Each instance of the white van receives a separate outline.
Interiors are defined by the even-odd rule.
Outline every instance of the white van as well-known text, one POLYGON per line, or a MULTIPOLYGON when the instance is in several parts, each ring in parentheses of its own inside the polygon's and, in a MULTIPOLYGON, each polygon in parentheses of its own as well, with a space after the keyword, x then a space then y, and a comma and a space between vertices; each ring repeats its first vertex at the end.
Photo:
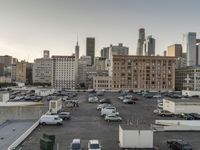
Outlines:
POLYGON ((51 124, 54 125, 52 124, 57 125, 62 125, 63 119, 61 118, 57 115, 45 115, 41 116, 39 123, 43 125, 51 124))
POLYGON ((101 112, 101 116, 105 116, 110 114, 114 114, 119 115, 118 111, 117 113, 116 111, 116 107, 111 106, 107 106, 109 107, 102 108, 101 112))

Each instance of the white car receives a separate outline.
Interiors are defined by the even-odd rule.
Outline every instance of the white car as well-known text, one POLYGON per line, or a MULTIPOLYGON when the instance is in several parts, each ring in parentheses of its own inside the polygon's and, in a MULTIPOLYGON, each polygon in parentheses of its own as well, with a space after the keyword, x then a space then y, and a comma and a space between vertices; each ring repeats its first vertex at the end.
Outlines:
POLYGON ((115 114, 109 114, 111 115, 106 115, 105 117, 105 121, 122 121, 122 118, 119 116, 115 114))
POLYGON ((163 103, 161 102, 160 104, 159 102, 157 106, 159 109, 163 109, 163 103))
POLYGON ((117 112, 116 111, 116 107, 112 106, 108 106, 101 109, 101 116, 104 116, 109 114, 117 112))
POLYGON ((88 150, 102 150, 102 148, 98 140, 89 140, 88 145, 88 150))
POLYGON ((121 96, 117 98, 120 100, 123 100, 124 98, 125 97, 121 96))
POLYGON ((126 95, 126 96, 123 97, 125 98, 132 98, 134 96, 130 95, 126 95))
POLYGON ((101 110, 103 108, 108 106, 112 106, 113 105, 106 103, 102 103, 104 104, 101 104, 97 106, 97 110, 101 110))
POLYGON ((158 108, 154 110, 153 112, 154 114, 158 114, 163 110, 158 108))
POLYGON ((89 103, 98 103, 99 102, 97 97, 89 97, 88 100, 89 103))

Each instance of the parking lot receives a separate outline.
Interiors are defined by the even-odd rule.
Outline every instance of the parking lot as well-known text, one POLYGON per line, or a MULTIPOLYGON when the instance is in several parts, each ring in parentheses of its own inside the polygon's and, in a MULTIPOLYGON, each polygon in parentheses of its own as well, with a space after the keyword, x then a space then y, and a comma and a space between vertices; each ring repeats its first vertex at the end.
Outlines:
MULTIPOLYGON (((105 122, 104 118, 100 117, 100 111, 95 110, 99 103, 88 103, 88 93, 84 92, 78 94, 79 107, 71 108, 66 108, 66 111, 71 111, 71 120, 64 121, 63 126, 39 126, 26 140, 22 145, 23 150, 36 150, 40 149, 40 139, 44 133, 56 135, 56 139, 57 147, 61 150, 65 150, 69 149, 69 145, 74 138, 80 138, 83 147, 87 150, 87 144, 90 139, 98 139, 101 144, 103 149, 108 150, 116 150, 120 149, 118 141, 119 130, 119 124, 137 124, 142 127, 145 123, 149 125, 155 123, 155 119, 162 119, 164 118, 153 114, 153 110, 156 108, 157 102, 156 98, 148 99, 141 96, 136 96, 140 99, 134 104, 124 104, 117 98, 121 95, 118 93, 104 93, 106 95, 98 98, 110 98, 112 103, 116 108, 122 118, 122 122, 105 122)), ((166 144, 166 140, 174 138, 180 138, 185 140, 189 142, 192 146, 194 150, 198 150, 200 146, 199 138, 200 136, 200 132, 156 132, 154 135, 154 146, 162 150, 169 150, 166 144)), ((172 119, 170 117, 166 119, 172 119)))

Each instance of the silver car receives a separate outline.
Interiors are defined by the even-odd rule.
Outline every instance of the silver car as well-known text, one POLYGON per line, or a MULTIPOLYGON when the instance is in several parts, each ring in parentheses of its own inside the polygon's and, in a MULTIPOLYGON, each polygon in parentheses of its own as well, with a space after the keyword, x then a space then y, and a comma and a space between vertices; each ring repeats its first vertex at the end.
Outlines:
POLYGON ((115 114, 109 114, 111 115, 106 115, 105 117, 105 121, 109 121, 107 122, 112 121, 122 121, 122 118, 119 116, 115 114))

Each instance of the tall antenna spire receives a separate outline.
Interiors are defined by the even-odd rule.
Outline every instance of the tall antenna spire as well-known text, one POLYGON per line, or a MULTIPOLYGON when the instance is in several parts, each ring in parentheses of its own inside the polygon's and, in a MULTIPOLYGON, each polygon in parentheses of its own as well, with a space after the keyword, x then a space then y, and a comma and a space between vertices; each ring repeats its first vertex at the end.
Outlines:
POLYGON ((77 47, 78 45, 78 32, 77 34, 77 47))

